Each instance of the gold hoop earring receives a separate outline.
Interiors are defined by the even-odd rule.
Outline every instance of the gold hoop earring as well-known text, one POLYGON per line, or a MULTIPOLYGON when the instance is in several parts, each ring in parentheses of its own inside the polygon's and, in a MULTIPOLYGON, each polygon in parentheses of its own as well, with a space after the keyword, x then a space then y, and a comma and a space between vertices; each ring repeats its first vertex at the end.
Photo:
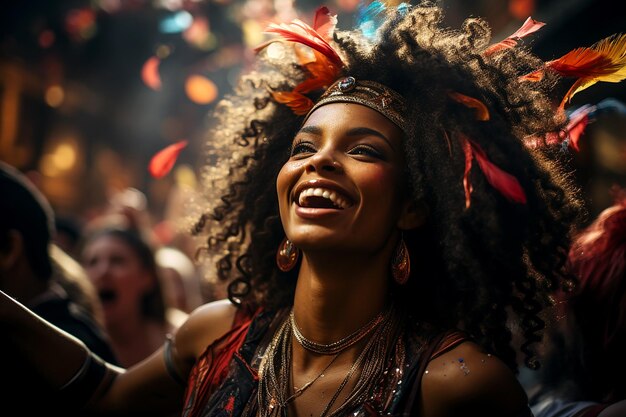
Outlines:
POLYGON ((300 251, 290 240, 285 237, 282 242, 277 251, 276 258, 276 262, 279 269, 284 272, 287 272, 293 269, 297 263, 299 258, 300 251))
POLYGON ((408 250, 404 240, 402 236, 395 249, 391 264, 392 275, 396 283, 400 285, 404 285, 408 281, 410 274, 410 258, 408 250))

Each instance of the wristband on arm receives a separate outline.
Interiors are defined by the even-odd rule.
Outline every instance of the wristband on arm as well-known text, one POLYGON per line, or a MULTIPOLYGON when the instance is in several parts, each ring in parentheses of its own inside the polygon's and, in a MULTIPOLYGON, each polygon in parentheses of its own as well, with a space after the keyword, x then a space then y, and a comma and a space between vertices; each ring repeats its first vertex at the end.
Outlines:
POLYGON ((87 405, 92 399, 98 397, 109 389, 115 378, 123 369, 119 368, 107 363, 94 353, 87 349, 86 357, 83 363, 77 372, 64 385, 59 388, 58 397, 61 403, 68 404, 75 409, 81 409, 87 405))

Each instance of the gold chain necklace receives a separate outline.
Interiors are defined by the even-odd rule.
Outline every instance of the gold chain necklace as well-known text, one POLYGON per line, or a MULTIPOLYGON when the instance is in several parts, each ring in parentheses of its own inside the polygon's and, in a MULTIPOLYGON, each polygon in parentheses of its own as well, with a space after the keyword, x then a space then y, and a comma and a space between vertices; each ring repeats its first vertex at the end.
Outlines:
MULTIPOLYGON (((373 333, 363 350, 352 365, 330 400, 319 417, 337 417, 342 416, 350 409, 366 400, 383 374, 390 349, 393 344, 392 338, 398 324, 394 309, 390 308, 383 314, 383 318, 375 328, 369 331, 373 333), (341 405, 331 412, 333 406, 350 380, 360 368, 360 377, 341 405)), ((259 417, 282 417, 287 416, 289 404, 298 397, 317 380, 330 366, 336 357, 328 364, 323 373, 289 396, 289 384, 291 369, 291 344, 294 333, 291 319, 287 318, 278 329, 264 354, 259 367, 259 383, 257 395, 259 417)))
POLYGON ((337 353, 332 359, 315 378, 308 382, 300 388, 294 387, 294 393, 285 400, 285 403, 288 404, 303 393, 315 382, 320 378, 324 376, 325 373, 335 361, 341 353, 337 353))
POLYGON ((289 317, 295 338, 301 346, 307 350, 318 354, 327 355, 331 355, 339 353, 355 344, 370 333, 383 319, 384 315, 382 311, 369 322, 351 334, 335 342, 324 344, 312 341, 303 335, 295 320, 293 309, 289 317))

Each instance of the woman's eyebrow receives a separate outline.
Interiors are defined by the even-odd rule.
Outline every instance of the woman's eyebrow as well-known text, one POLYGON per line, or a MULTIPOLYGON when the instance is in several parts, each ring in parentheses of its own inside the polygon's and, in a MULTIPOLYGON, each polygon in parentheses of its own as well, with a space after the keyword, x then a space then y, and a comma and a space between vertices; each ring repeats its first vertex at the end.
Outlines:
POLYGON ((349 130, 346 134, 348 136, 375 136, 380 138, 384 140, 390 146, 392 150, 396 150, 395 149, 390 140, 384 135, 378 131, 370 128, 364 127, 357 127, 349 130))
POLYGON ((322 130, 318 126, 312 125, 306 125, 308 126, 304 126, 297 132, 300 133, 307 133, 316 135, 320 135, 322 134, 322 130))

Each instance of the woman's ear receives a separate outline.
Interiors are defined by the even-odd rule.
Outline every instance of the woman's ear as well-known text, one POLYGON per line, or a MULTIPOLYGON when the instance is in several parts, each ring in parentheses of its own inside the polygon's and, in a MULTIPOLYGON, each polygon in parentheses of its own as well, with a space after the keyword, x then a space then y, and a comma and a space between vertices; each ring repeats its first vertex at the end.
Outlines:
POLYGON ((398 221, 397 225, 400 230, 411 230, 419 227, 424 224, 428 216, 429 210, 427 205, 422 201, 417 202, 415 201, 406 201, 403 205, 401 214, 398 221))

